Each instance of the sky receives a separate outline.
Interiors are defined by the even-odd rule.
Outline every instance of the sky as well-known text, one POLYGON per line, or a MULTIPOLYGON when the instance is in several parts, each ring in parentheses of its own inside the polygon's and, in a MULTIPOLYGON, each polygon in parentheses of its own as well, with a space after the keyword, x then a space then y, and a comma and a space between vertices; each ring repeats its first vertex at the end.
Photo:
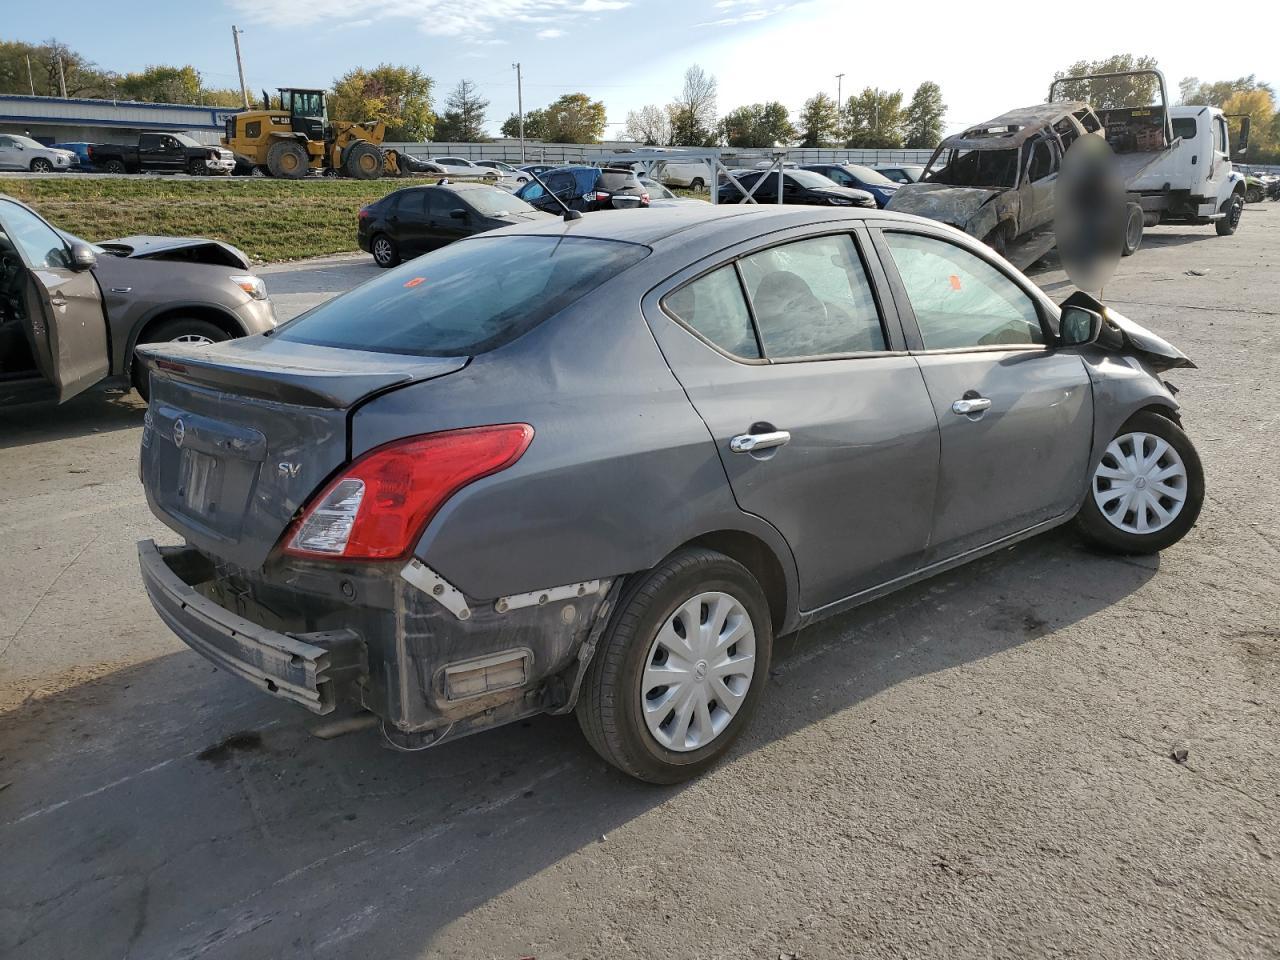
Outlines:
POLYGON ((436 81, 437 110, 458 79, 472 79, 491 103, 487 117, 492 134, 516 106, 515 60, 523 65, 525 110, 543 106, 564 93, 582 91, 606 102, 608 139, 621 138, 627 113, 648 103, 666 103, 679 91, 684 70, 695 62, 718 78, 720 114, 744 104, 779 99, 796 115, 806 99, 821 90, 835 96, 839 72, 845 97, 867 86, 911 92, 924 79, 940 83, 948 107, 946 127, 949 133, 1015 108, 1044 101, 1053 72, 1075 61, 1126 52, 1157 57, 1175 100, 1178 81, 1189 75, 1214 81, 1252 74, 1280 86, 1280 64, 1273 29, 1234 30, 1228 35, 1204 26, 1204 7, 1166 0, 1155 17, 1151 6, 1080 0, 1071 4, 1019 4, 993 9, 948 2, 854 4, 837 0, 410 0, 357 4, 344 0, 205 0, 201 3, 63 0, 55 5, 5 2, 0 38, 37 42, 57 37, 105 68, 127 73, 154 63, 193 64, 211 87, 237 86, 231 28, 238 24, 250 93, 279 86, 326 87, 349 68, 386 62, 418 66, 436 81))

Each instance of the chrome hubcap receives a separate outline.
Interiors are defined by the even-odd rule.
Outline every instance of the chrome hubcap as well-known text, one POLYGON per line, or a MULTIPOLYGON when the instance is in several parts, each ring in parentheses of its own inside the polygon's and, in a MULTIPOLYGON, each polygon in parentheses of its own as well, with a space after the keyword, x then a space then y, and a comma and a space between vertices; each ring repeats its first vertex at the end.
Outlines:
POLYGON ((374 243, 374 252, 376 257, 380 260, 389 260, 391 253, 390 243, 384 239, 380 239, 374 243))
POLYGON ((1181 513, 1188 493, 1187 470, 1177 451, 1165 440, 1152 434, 1136 432, 1119 436, 1109 444, 1093 476, 1093 497, 1102 515, 1116 528, 1128 533, 1151 534, 1164 529, 1181 513))
POLYGON ((660 745, 675 752, 687 752, 706 746, 727 728, 747 696, 755 669, 755 633, 751 618, 741 602, 724 592, 706 592, 693 597, 676 609, 661 626, 649 650, 640 686, 641 706, 649 732, 660 745))

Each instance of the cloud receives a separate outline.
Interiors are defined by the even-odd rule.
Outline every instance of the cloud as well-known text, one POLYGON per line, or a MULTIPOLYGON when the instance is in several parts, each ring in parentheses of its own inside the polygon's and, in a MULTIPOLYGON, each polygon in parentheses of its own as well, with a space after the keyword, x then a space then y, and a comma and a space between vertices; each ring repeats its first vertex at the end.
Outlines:
POLYGON ((540 39, 553 39, 561 37, 565 35, 566 31, 556 28, 549 28, 541 30, 536 33, 536 37, 540 39))
MULTIPOLYGON (((230 5, 252 22, 280 28, 293 28, 317 24, 362 25, 410 21, 422 32, 431 36, 456 37, 468 42, 507 42, 491 39, 494 33, 512 31, 513 23, 550 23, 567 25, 588 15, 621 10, 632 5, 632 0, 484 0, 480 3, 459 4, 454 0, 398 0, 393 4, 361 11, 366 17, 352 23, 350 0, 230 0, 230 5)), ((557 27, 556 37, 566 32, 557 27)), ((549 34, 550 27, 537 35, 549 34)))
POLYGON ((719 19, 702 22, 697 26, 729 26, 760 21, 804 5, 808 1, 777 3, 771 6, 764 6, 764 0, 717 0, 713 7, 730 14, 719 19))

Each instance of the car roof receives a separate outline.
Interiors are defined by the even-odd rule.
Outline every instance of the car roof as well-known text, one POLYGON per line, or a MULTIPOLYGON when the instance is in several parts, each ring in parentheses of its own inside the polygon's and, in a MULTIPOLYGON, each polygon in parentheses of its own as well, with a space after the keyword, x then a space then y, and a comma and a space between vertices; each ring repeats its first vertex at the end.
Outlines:
POLYGON ((879 219, 912 221, 920 218, 863 208, 842 209, 820 206, 761 204, 713 204, 705 203, 633 211, 610 210, 595 212, 573 221, 549 220, 534 224, 507 227, 487 234, 534 234, 572 236, 629 242, 652 247, 661 246, 678 238, 691 238, 723 231, 741 235, 727 238, 726 243, 735 243, 750 236, 814 223, 879 219))
MULTIPOLYGON (((398 189, 392 193, 398 193, 416 189, 438 189, 459 192, 482 190, 496 190, 500 189, 487 184, 467 182, 461 183, 443 183, 418 184, 398 189)), ((499 190, 499 192, 507 192, 499 190)))
POLYGON ((1058 101, 1014 109, 988 121, 968 127, 961 133, 944 140, 942 146, 949 148, 976 149, 1008 149, 1016 147, 1032 136, 1066 116, 1090 107, 1085 101, 1058 101))

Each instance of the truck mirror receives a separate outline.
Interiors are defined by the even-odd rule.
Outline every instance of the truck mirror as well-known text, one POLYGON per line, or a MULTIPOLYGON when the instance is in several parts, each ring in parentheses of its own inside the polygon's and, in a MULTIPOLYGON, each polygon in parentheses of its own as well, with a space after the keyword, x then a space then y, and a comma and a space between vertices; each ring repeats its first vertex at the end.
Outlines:
POLYGON ((1248 115, 1241 118, 1240 127, 1236 149, 1236 154, 1243 154, 1247 151, 1249 135, 1251 127, 1251 119, 1248 115))

